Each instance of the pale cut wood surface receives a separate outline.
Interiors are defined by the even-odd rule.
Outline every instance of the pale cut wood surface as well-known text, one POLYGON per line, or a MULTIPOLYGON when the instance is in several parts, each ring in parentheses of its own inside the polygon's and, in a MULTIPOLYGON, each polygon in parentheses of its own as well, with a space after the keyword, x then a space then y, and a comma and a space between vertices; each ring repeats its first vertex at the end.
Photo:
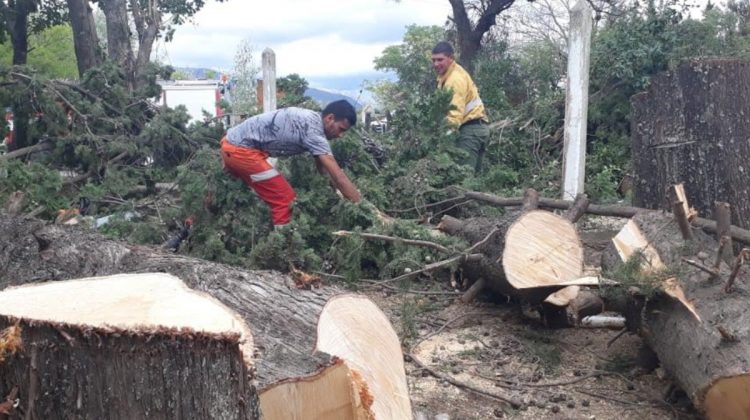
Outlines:
POLYGON ((309 377, 290 379, 274 385, 263 391, 260 395, 261 412, 265 420, 325 420, 329 419, 352 420, 363 420, 369 419, 360 399, 360 390, 357 382, 353 380, 352 373, 343 361, 339 361, 325 368, 318 373, 309 377))
POLYGON ((364 297, 353 295, 341 295, 330 299, 322 311, 318 324, 318 333, 316 349, 343 359, 349 368, 361 375, 368 387, 373 399, 372 410, 376 419, 408 420, 412 418, 411 406, 405 372, 402 349, 398 337, 385 314, 371 301, 364 297))
POLYGON ((581 277, 583 270, 583 247, 574 225, 569 221, 550 212, 538 210, 523 214, 509 228, 505 238, 505 247, 502 258, 502 264, 508 282, 516 289, 521 289, 560 284, 581 277))
POLYGON ((733 377, 720 379, 707 391, 704 402, 706 416, 711 420, 744 420, 750 418, 750 398, 747 397, 750 392, 750 374, 743 374, 733 377))
POLYGON ((8 288, 0 292, 0 314, 30 320, 47 321, 93 327, 115 327, 134 331, 162 328, 184 329, 217 334, 235 333, 240 335, 242 355, 248 366, 252 366, 253 344, 252 334, 246 322, 237 314, 219 301, 208 294, 190 289, 177 277, 162 273, 147 273, 143 274, 126 274, 32 284, 8 288))

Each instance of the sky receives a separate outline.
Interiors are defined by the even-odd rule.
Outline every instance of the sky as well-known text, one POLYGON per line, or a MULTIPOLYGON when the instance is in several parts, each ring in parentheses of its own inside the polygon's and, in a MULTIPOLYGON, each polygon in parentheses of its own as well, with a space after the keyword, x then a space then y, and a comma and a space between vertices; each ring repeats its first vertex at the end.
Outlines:
POLYGON ((278 78, 295 72, 307 80, 311 87, 337 91, 352 92, 360 89, 363 80, 375 80, 389 77, 385 73, 374 70, 373 60, 381 54, 385 47, 400 43, 409 24, 443 26, 450 14, 449 0, 312 0, 229 0, 222 3, 209 0, 192 21, 176 29, 173 42, 158 44, 156 54, 158 59, 176 67, 205 67, 223 71, 231 70, 237 48, 243 39, 249 39, 259 63, 262 51, 269 47, 275 52, 278 78))

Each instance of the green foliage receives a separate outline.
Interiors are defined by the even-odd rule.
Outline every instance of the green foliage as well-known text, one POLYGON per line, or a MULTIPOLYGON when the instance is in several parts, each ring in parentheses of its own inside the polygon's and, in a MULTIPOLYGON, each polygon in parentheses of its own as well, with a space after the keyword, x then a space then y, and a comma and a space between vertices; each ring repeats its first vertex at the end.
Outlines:
POLYGON ((12 192, 19 191, 25 192, 27 202, 25 208, 29 210, 41 206, 49 210, 49 214, 54 214, 55 210, 68 207, 68 201, 62 193, 62 180, 58 172, 40 163, 25 164, 16 160, 7 162, 0 162, 0 202, 5 203, 12 192))
POLYGON ((283 93, 282 97, 278 99, 277 107, 280 108, 292 106, 300 106, 310 108, 314 101, 309 97, 305 96, 305 92, 308 87, 308 82, 298 74, 294 73, 277 79, 277 91, 283 93))
MULTIPOLYGON (((72 31, 70 25, 58 25, 45 29, 38 33, 32 33, 29 37, 30 50, 28 56, 28 66, 33 68, 41 75, 51 78, 77 79, 78 71, 75 57, 72 31)), ((11 43, 2 43, 0 47, 0 65, 7 66, 12 65, 13 51, 11 43)))

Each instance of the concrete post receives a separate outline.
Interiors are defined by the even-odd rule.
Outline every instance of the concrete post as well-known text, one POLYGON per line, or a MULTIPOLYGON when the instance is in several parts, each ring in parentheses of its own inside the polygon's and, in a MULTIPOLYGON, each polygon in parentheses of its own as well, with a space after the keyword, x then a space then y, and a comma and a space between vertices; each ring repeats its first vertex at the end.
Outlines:
POLYGON ((276 110, 276 74, 275 55, 274 51, 267 47, 262 54, 263 95, 263 112, 267 112, 276 110))
POLYGON ((564 136, 563 187, 562 199, 573 200, 580 193, 584 192, 587 117, 588 101, 590 48, 592 27, 593 28, 592 9, 585 0, 579 0, 571 11, 568 50, 568 66, 564 136))

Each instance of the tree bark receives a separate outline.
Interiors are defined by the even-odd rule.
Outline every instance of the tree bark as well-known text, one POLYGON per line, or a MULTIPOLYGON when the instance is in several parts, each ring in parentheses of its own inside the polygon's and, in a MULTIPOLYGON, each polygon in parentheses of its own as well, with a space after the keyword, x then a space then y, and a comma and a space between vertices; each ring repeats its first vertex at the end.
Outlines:
POLYGON ((67 0, 67 2, 73 34, 75 51, 79 76, 83 77, 84 73, 90 69, 98 66, 102 64, 102 54, 99 45, 99 39, 96 30, 92 12, 88 0, 67 0))
POLYGON ((5 328, 20 328, 19 338, 25 350, 0 362, 0 390, 5 396, 16 386, 19 391, 19 409, 11 412, 9 419, 33 418, 55 420, 87 418, 130 419, 213 418, 260 419, 258 395, 241 355, 236 337, 225 337, 165 330, 148 333, 110 328, 85 329, 74 325, 51 322, 20 320, 0 315, 0 332, 5 328))
POLYGON ((634 96, 632 100, 632 151, 634 166, 634 205, 653 209, 670 209, 666 196, 667 188, 672 184, 683 183, 691 203, 702 215, 711 215, 714 201, 729 202, 732 206, 732 219, 738 227, 750 228, 750 192, 745 186, 750 184, 750 141, 750 127, 746 122, 750 107, 750 62, 743 60, 700 60, 682 64, 672 72, 664 73, 653 79, 648 91, 634 96))
POLYGON ((125 273, 163 272, 172 274, 183 280, 190 288, 208 293, 235 311, 251 325, 258 351, 257 376, 260 387, 288 378, 307 376, 329 360, 322 354, 313 355, 317 318, 327 300, 340 292, 336 287, 328 286, 308 291, 296 289, 292 280, 276 272, 262 271, 247 271, 224 265, 164 252, 150 247, 129 245, 106 238, 97 233, 73 226, 48 225, 38 220, 12 217, 0 213, 0 289, 13 285, 51 280, 59 280, 125 273))
POLYGON ((127 7, 128 5, 127 0, 103 0, 99 2, 106 19, 108 58, 116 63, 120 65, 125 79, 131 91, 133 90, 135 83, 135 75, 136 71, 134 54, 131 47, 131 35, 128 17, 127 7))
MULTIPOLYGON (((718 249, 718 243, 707 234, 697 231, 691 245, 686 247, 678 227, 668 214, 657 212, 641 212, 631 220, 643 235, 644 240, 663 263, 655 265, 663 268, 652 273, 653 280, 663 279, 673 273, 679 273, 679 279, 674 282, 681 286, 682 298, 665 282, 663 286, 664 293, 648 294, 642 311, 629 315, 629 324, 635 328, 659 357, 662 365, 674 378, 679 386, 690 396, 696 406, 710 418, 735 419, 746 418, 750 410, 750 306, 746 297, 750 290, 748 283, 750 273, 745 266, 740 274, 743 280, 737 285, 741 289, 731 293, 724 293, 724 282, 712 279, 708 273, 684 262, 685 258, 697 258, 699 250, 709 255, 712 263, 718 249)), ((623 262, 619 255, 601 263, 611 271, 623 262)), ((728 274, 728 267, 723 267, 721 278, 728 274)))
POLYGON ((495 25, 497 15, 511 6, 515 0, 490 0, 486 6, 475 5, 483 8, 475 25, 472 23, 467 10, 467 1, 463 0, 449 0, 453 13, 453 20, 456 27, 458 38, 459 61, 464 68, 472 75, 476 59, 481 47, 481 43, 484 36, 495 25))

